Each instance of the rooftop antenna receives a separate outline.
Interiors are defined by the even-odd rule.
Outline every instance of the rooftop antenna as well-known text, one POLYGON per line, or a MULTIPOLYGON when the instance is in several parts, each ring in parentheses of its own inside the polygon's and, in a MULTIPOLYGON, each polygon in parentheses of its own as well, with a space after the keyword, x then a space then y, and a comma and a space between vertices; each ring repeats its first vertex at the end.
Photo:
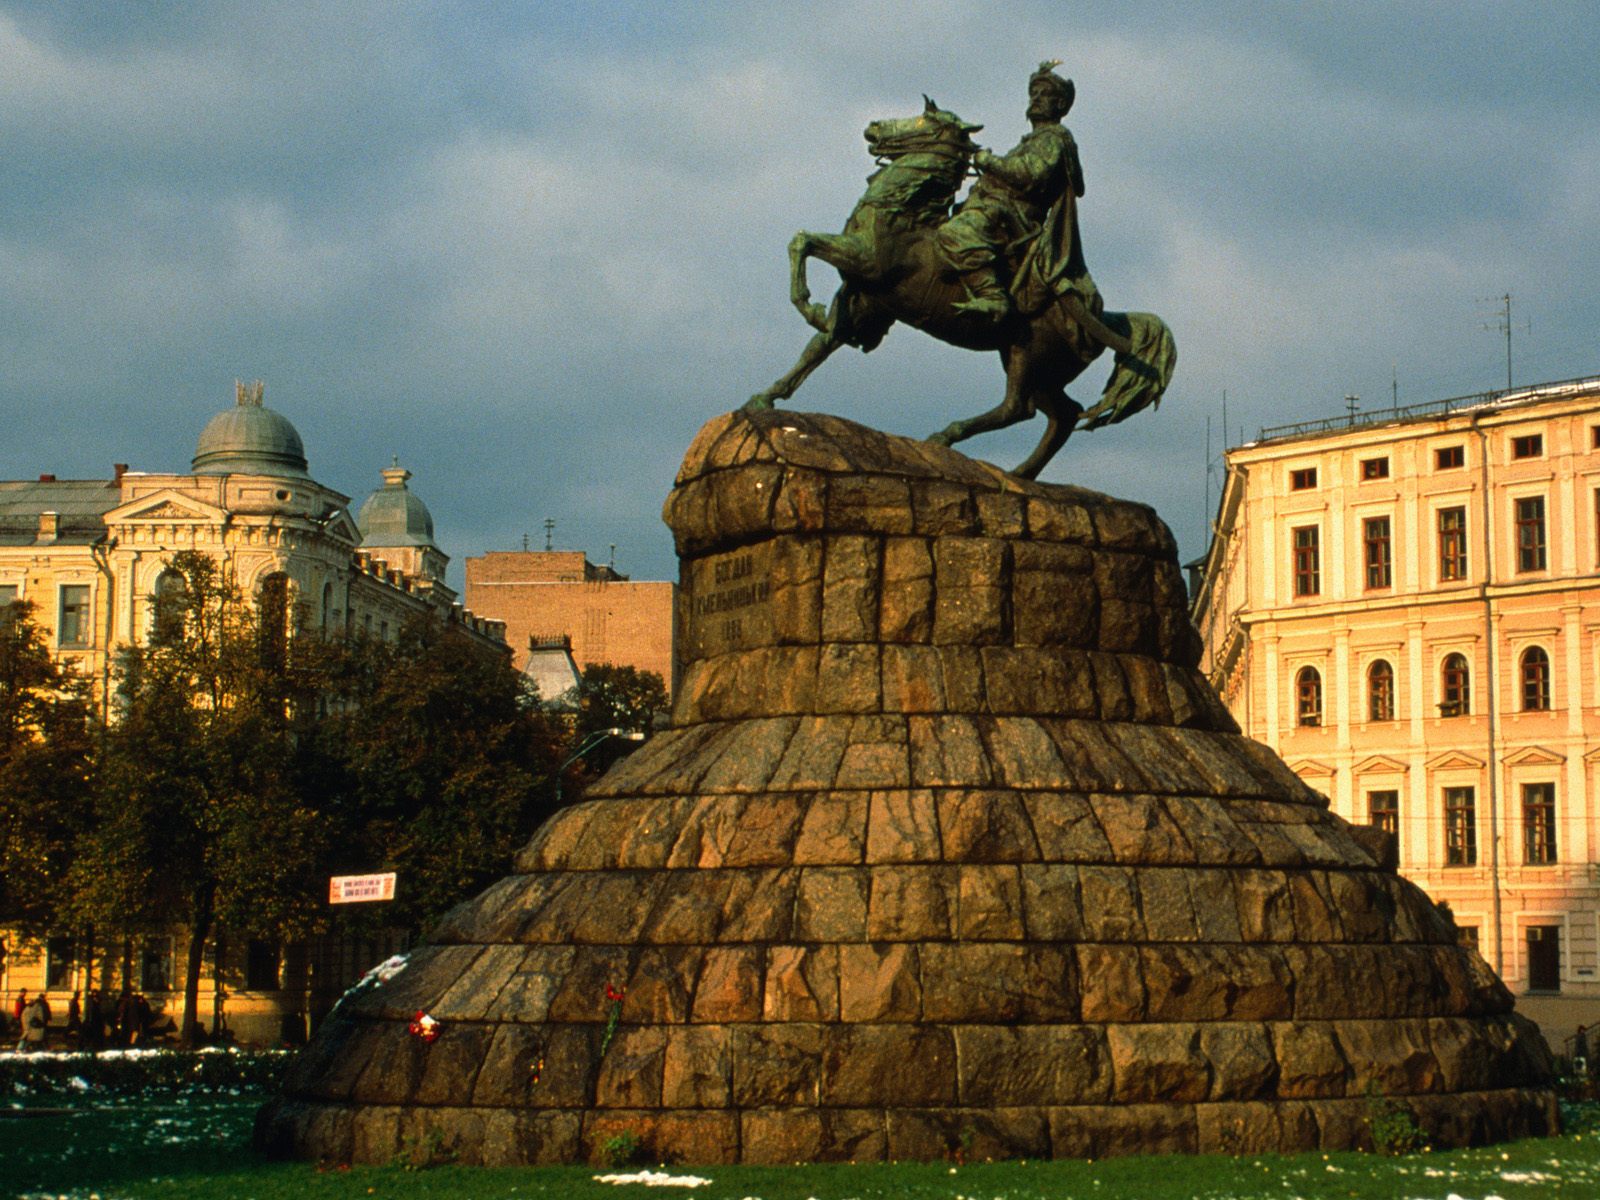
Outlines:
POLYGON ((553 550, 553 533, 555 526, 555 522, 553 518, 546 518, 544 522, 545 536, 545 551, 549 552, 553 550))
MULTIPOLYGON (((1505 339, 1506 371, 1506 391, 1513 388, 1512 358, 1512 335, 1513 331, 1512 308, 1512 295, 1508 292, 1499 297, 1499 307, 1492 315, 1492 320, 1482 326, 1485 330, 1502 333, 1505 339)), ((1531 322, 1524 321, 1524 332, 1531 332, 1531 322)), ((1491 298, 1485 298, 1488 303, 1491 298)))
POLYGON ((522 550, 526 553, 530 547, 530 538, 529 534, 525 532, 522 536, 522 550))
POLYGON ((614 571, 616 544, 609 544, 609 553, 608 568, 614 571))
POLYGON ((1360 396, 1353 394, 1345 394, 1344 401, 1347 411, 1347 421, 1349 425, 1354 425, 1359 408, 1360 396))
POLYGON ((1397 362, 1392 362, 1392 406, 1395 416, 1398 417, 1399 410, 1398 399, 1398 389, 1397 362))

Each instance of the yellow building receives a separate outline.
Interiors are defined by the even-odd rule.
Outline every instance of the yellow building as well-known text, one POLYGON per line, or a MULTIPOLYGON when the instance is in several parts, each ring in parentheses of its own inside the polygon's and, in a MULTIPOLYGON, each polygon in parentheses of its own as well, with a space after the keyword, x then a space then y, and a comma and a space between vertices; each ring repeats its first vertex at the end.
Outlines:
MULTIPOLYGON (((349 497, 311 479, 300 434, 288 420, 262 403, 261 387, 238 387, 235 406, 216 415, 202 430, 189 473, 145 473, 117 465, 111 480, 65 481, 44 474, 36 481, 0 482, 0 602, 29 601, 57 656, 94 681, 103 704, 108 701, 116 649, 143 639, 152 620, 152 602, 173 553, 193 549, 214 556, 247 597, 275 590, 293 607, 303 627, 392 639, 410 616, 430 611, 450 621, 490 653, 509 655, 502 624, 467 613, 445 582, 447 558, 434 542, 431 514, 407 484, 410 474, 396 463, 354 516, 349 497)), ((226 961, 241 987, 227 1004, 227 1016, 239 1037, 277 1040, 281 1014, 313 1011, 319 999, 312 991, 337 991, 391 948, 249 943, 228 946, 226 961)), ((0 969, 0 991, 8 1005, 19 989, 47 990, 59 1023, 71 993, 90 986, 76 948, 64 937, 33 948, 6 937, 10 951, 0 969)), ((127 981, 173 1020, 181 1019, 180 937, 159 937, 131 950, 127 981)), ((203 1020, 210 1024, 214 981, 209 971, 202 988, 203 1020)), ((115 962, 95 965, 96 983, 113 967, 120 987, 124 968, 115 962)))
POLYGON ((1245 731, 1273 748, 1345 818, 1395 832, 1401 871, 1451 908, 1463 931, 1557 1040, 1600 1018, 1600 811, 1595 802, 1600 748, 1600 377, 1274 429, 1226 454, 1226 481, 1192 611, 1206 643, 1206 671, 1245 731))

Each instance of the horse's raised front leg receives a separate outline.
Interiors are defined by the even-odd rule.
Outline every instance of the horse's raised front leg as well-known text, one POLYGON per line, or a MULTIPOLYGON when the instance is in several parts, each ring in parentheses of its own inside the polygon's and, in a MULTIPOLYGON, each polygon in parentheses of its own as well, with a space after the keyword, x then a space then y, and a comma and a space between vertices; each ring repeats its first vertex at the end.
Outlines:
POLYGON ((812 337, 802 352, 795 366, 767 389, 751 397, 744 407, 745 411, 761 411, 773 408, 776 401, 789 399, 810 374, 826 360, 843 343, 829 332, 821 332, 812 337))
POLYGON ((789 247, 791 267, 791 300, 806 321, 820 332, 827 332, 827 312, 822 306, 812 303, 806 275, 806 259, 813 257, 818 258, 834 267, 847 282, 873 282, 879 277, 875 244, 871 238, 859 232, 848 232, 836 235, 810 233, 803 230, 792 239, 789 247))
POLYGON ((925 440, 934 444, 948 446, 976 435, 1007 427, 1033 415, 1033 408, 1028 404, 1024 383, 1027 371, 1026 357, 1018 351, 1011 351, 1006 355, 1007 384, 1004 399, 997 407, 969 418, 955 421, 925 440))
POLYGON ((827 333, 827 313, 825 307, 811 302, 806 266, 806 259, 812 255, 812 239, 816 236, 802 230, 794 236, 789 244, 791 302, 809 324, 821 333, 827 333))
POLYGON ((1083 408, 1062 392, 1053 397, 1035 396, 1035 406, 1046 414, 1047 424, 1044 434, 1033 452, 1011 473, 1021 478, 1034 479, 1068 440, 1083 408))

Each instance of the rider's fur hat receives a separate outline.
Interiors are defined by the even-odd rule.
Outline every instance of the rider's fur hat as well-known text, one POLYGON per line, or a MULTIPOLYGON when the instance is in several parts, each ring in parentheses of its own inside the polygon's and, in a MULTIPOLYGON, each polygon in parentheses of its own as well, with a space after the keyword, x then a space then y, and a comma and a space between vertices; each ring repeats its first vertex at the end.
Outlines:
POLYGON ((1035 86, 1042 85, 1063 105, 1063 113, 1070 110, 1075 98, 1075 84, 1069 79, 1064 79, 1054 73, 1054 68, 1059 65, 1061 60, 1046 60, 1030 77, 1029 84, 1030 94, 1035 86))

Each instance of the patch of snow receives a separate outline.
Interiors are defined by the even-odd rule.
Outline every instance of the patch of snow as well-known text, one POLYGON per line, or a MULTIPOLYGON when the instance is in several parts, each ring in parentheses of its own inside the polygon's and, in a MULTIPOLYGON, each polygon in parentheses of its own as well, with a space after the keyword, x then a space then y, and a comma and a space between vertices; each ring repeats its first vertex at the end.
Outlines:
POLYGON ((652 1187, 680 1187, 693 1188, 710 1184, 712 1179, 692 1175, 676 1176, 657 1171, 642 1170, 631 1174, 618 1174, 598 1175, 593 1177, 595 1181, 612 1184, 639 1184, 652 1187))

